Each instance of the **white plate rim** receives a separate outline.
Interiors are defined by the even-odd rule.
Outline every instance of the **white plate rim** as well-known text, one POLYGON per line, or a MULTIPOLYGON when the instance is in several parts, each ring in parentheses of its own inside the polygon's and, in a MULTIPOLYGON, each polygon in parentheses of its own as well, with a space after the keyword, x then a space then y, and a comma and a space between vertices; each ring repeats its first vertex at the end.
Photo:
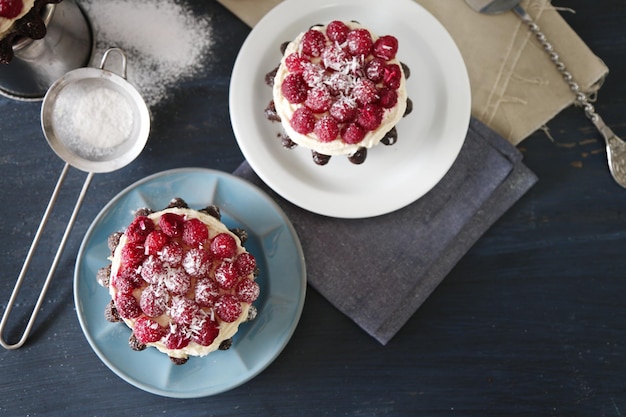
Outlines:
MULTIPOLYGON (((456 160, 466 136, 471 112, 471 94, 468 74, 461 54, 447 30, 425 9, 413 0, 397 0, 383 4, 377 0, 321 0, 317 2, 286 0, 275 7, 260 20, 246 39, 235 62, 231 78, 229 101, 231 123, 238 143, 247 161, 260 178, 277 193, 297 206, 321 215, 342 218, 360 218, 377 216, 397 210, 417 200, 437 184, 456 160), (384 33, 376 30, 375 25, 403 27, 429 48, 422 51, 437 61, 437 67, 430 70, 440 72, 446 93, 442 104, 444 112, 437 115, 442 123, 420 122, 433 124, 433 131, 442 131, 434 154, 420 155, 421 160, 426 161, 427 175, 408 164, 395 164, 393 160, 401 150, 398 144, 381 151, 378 156, 386 151, 389 160, 375 166, 370 160, 381 145, 372 149, 367 161, 359 167, 351 166, 355 177, 365 172, 369 181, 377 175, 385 175, 378 167, 391 168, 398 183, 391 185, 383 180, 373 189, 355 182, 345 186, 330 181, 329 177, 345 177, 346 169, 335 156, 325 167, 314 166, 318 171, 311 175, 313 163, 299 165, 284 155, 278 154, 279 140, 272 138, 280 129, 278 122, 273 125, 264 118, 263 110, 271 98, 271 89, 264 84, 263 75, 275 67, 280 57, 277 45, 296 36, 306 24, 325 23, 318 20, 346 19, 346 8, 352 17, 380 34, 395 33, 391 30, 384 33), (384 17, 391 13, 395 21, 371 25, 367 18, 375 14, 384 17), (429 166, 427 159, 435 158, 434 166, 429 166), (260 65, 272 58, 273 65, 260 65), (258 95, 267 96, 266 102, 258 99, 258 95), (333 172, 317 175, 325 169, 333 172)), ((418 112, 428 114, 428 108, 415 106, 413 113, 398 124, 400 140, 414 128, 408 121, 418 112)), ((408 79, 409 96, 414 102, 422 100, 415 92, 415 75, 408 79)), ((419 64, 407 62, 414 75, 419 64)), ((402 48, 406 43, 413 45, 398 34, 402 48)), ((420 81, 419 89, 429 86, 420 81)))

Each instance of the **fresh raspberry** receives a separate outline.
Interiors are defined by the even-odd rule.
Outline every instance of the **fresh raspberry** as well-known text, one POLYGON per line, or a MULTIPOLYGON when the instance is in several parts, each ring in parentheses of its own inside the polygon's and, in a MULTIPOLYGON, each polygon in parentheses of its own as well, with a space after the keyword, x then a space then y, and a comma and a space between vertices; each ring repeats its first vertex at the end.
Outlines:
POLYGON ((127 229, 125 233, 129 242, 132 243, 143 243, 150 232, 154 231, 154 224, 152 220, 145 216, 136 216, 133 220, 127 229))
POLYGON ((367 78, 376 83, 380 82, 383 78, 384 74, 384 70, 386 66, 386 62, 379 58, 374 58, 366 64, 365 71, 367 78))
POLYGON ((379 99, 378 92, 375 84, 371 80, 364 78, 358 80, 355 86, 353 91, 353 95, 359 105, 363 106, 367 104, 374 103, 379 99))
POLYGON ((129 294, 118 292, 115 297, 115 306, 121 318, 131 319, 135 318, 141 315, 141 309, 135 297, 131 294, 129 294))
POLYGON ((172 299, 171 305, 169 309, 169 314, 174 322, 178 324, 187 326, 191 324, 197 314, 199 313, 200 309, 198 305, 192 300, 183 296, 177 296, 172 299))
POLYGON ((22 10, 23 6, 23 0, 0 0, 0 16, 8 19, 12 19, 18 16, 22 10))
POLYGON ((112 279, 111 283, 113 286, 119 293, 130 294, 132 293, 134 289, 139 288, 140 284, 137 282, 142 280, 141 278, 134 268, 128 268, 118 272, 118 274, 112 279))
POLYGON ((335 118, 338 122, 343 123, 350 122, 354 120, 357 114, 357 105, 354 100, 349 98, 344 97, 335 101, 332 105, 329 112, 331 116, 335 118))
POLYGON ((240 277, 244 277, 249 275, 255 272, 257 265, 256 260, 253 255, 247 252, 244 252, 237 257, 235 261, 235 265, 237 269, 238 273, 240 277))
POLYGON ((222 321, 230 323, 234 322, 241 315, 242 309, 240 302, 235 295, 229 294, 224 294, 218 298, 215 304, 215 311, 217 315, 222 321))
POLYGON ((322 84, 309 90, 307 94, 307 97, 304 103, 312 112, 317 113, 322 113, 328 111, 332 103, 332 98, 330 92, 328 88, 322 84))
POLYGON ((182 234, 184 221, 183 217, 177 214, 173 213, 164 213, 159 220, 159 226, 163 232, 167 235, 171 237, 180 237, 182 234))
POLYGON ((400 66, 397 64, 390 64, 385 67, 383 79, 383 84, 388 87, 393 89, 397 89, 400 85, 402 72, 400 66))
POLYGON ((379 37, 373 45, 372 54, 377 57, 383 59, 387 61, 394 59, 398 50, 398 40, 393 36, 388 35, 379 37))
POLYGON ((351 59, 351 56, 337 45, 331 44, 324 48, 322 55, 322 61, 325 68, 334 70, 335 71, 341 71, 348 66, 351 59))
POLYGON ((348 51, 352 56, 361 55, 368 56, 373 45, 373 41, 370 32, 367 30, 362 28, 358 28, 350 31, 347 36, 347 45, 348 51))
POLYGON ((221 288, 225 289, 229 289, 233 288, 236 284, 239 277, 237 268, 234 263, 229 261, 225 260, 216 268, 215 273, 215 279, 221 288))
POLYGON ((296 110, 292 116, 290 123, 293 129, 298 133, 305 135, 313 131, 315 125, 316 119, 312 111, 306 107, 301 107, 296 110))
POLYGON ((305 67, 302 73, 303 80, 304 80, 306 85, 310 88, 317 86, 323 82, 326 75, 326 71, 321 64, 315 64, 309 63, 304 66, 305 67))
POLYGON ((342 139, 345 143, 350 144, 357 144, 361 142, 364 138, 366 131, 361 127, 354 123, 349 123, 342 128, 341 135, 342 139))
POLYGON ((165 269, 163 263, 157 256, 151 255, 146 258, 142 264, 140 271, 141 276, 147 283, 152 284, 157 284, 162 281, 165 275, 165 269))
POLYGON ((356 123, 360 126, 366 130, 371 131, 375 130, 381 124, 384 110, 379 105, 370 103, 365 105, 359 112, 356 123))
POLYGON ((192 218, 184 222, 183 229, 182 239, 185 244, 192 247, 196 247, 200 245, 205 242, 208 238, 208 230, 206 225, 200 220, 195 218, 192 218))
POLYGON ((285 78, 281 87, 281 91, 283 95, 290 103, 295 104, 301 103, 305 101, 307 96, 307 92, 308 88, 307 83, 303 77, 303 73, 289 73, 285 78))
POLYGON ((347 39, 348 34, 350 29, 346 24, 341 21, 336 20, 329 23, 326 28, 326 35, 331 41, 339 44, 343 44, 347 39))
POLYGON ((298 73, 304 71, 304 63, 308 63, 309 61, 298 54, 298 53, 294 52, 289 55, 285 58, 285 64, 289 72, 294 73, 298 73))
POLYGON ((159 230, 154 230, 150 232, 146 238, 144 245, 148 255, 155 255, 162 250, 163 247, 168 243, 170 239, 166 234, 159 230))
POLYGON ((260 289, 258 283, 251 279, 243 279, 236 285, 236 295, 239 300, 247 303, 251 303, 255 301, 258 297, 260 293, 260 289))
POLYGON ((207 346, 211 345, 219 333, 219 325, 215 321, 211 320, 207 317, 203 317, 203 318, 199 320, 194 322, 190 328, 192 332, 192 340, 199 344, 203 346, 207 346))
POLYGON ((183 349, 185 347, 190 343, 191 339, 190 333, 186 327, 175 324, 170 324, 170 328, 163 341, 166 347, 167 348, 173 350, 183 349))
POLYGON ((301 46, 302 44, 302 52, 306 55, 313 57, 319 57, 324 49, 326 42, 326 37, 322 32, 318 30, 310 29, 303 36, 301 46))
POLYGON ((354 76, 340 72, 335 72, 328 75, 324 81, 333 96, 350 96, 354 83, 354 76))
POLYGON ((194 277, 202 277, 206 276, 210 268, 211 264, 211 255, 205 250, 201 248, 192 248, 185 254, 182 261, 182 265, 186 273, 194 277))
POLYGON ((167 289, 171 292, 178 295, 182 295, 188 292, 191 287, 191 277, 186 273, 184 269, 180 267, 174 268, 168 268, 166 271, 167 273, 163 281, 167 289))
POLYGON ((210 246, 210 252, 215 255, 219 259, 230 259, 235 257, 237 253, 237 242, 231 234, 227 233, 218 233, 212 240, 210 246))
POLYGON ((144 289, 141 295, 139 303, 141 309, 146 316, 153 317, 157 317, 163 314, 166 310, 169 297, 167 290, 163 287, 156 285, 150 285, 144 289))
POLYGON ((339 133, 339 127, 336 121, 331 115, 326 115, 316 121, 314 128, 314 132, 317 136, 321 142, 330 142, 336 139, 339 133))
POLYGON ((145 253, 145 249, 143 245, 131 244, 129 243, 124 246, 121 251, 121 261, 123 268, 135 268, 142 264, 146 256, 145 253))
POLYGON ((131 294, 135 288, 132 284, 132 282, 125 278, 120 275, 115 275, 117 276, 112 277, 110 284, 113 288, 115 288, 118 293, 131 294))
POLYGON ((172 267, 176 267, 180 265, 182 261, 184 253, 183 247, 177 242, 171 241, 164 246, 161 250, 158 255, 160 260, 172 267))
POLYGON ((393 108, 397 104, 398 98, 397 90, 384 87, 379 91, 380 99, 380 105, 384 108, 393 108))
POLYGON ((213 279, 207 278, 197 280, 195 288, 195 300, 198 305, 205 307, 212 307, 217 299, 219 295, 219 287, 217 283, 213 279))
POLYGON ((161 326, 155 321, 149 318, 145 317, 141 317, 135 322, 135 326, 133 332, 135 336, 140 342, 145 344, 159 341, 162 337, 166 335, 167 330, 161 326))
POLYGON ((130 282, 133 288, 138 288, 143 284, 143 280, 140 273, 141 269, 140 267, 121 267, 117 273, 118 278, 124 279, 130 282))

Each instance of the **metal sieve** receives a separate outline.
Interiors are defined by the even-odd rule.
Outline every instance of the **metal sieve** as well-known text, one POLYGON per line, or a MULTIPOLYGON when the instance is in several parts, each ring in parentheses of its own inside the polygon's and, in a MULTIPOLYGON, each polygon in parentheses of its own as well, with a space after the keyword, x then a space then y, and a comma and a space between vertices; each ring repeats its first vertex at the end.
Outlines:
POLYGON ((104 52, 99 68, 80 68, 69 72, 53 83, 43 99, 41 114, 41 123, 44 136, 55 153, 66 163, 61 173, 27 255, 0 323, 0 345, 7 349, 16 349, 22 346, 28 337, 77 216, 94 173, 112 172, 129 164, 141 153, 148 139, 150 127, 150 116, 147 106, 139 93, 127 80, 127 61, 125 53, 120 48, 110 48, 104 52), (19 341, 14 344, 7 343, 2 334, 39 241, 66 176, 71 166, 88 173, 37 301, 24 331, 19 341), (127 119, 126 128, 120 131, 117 127, 105 132, 109 137, 99 137, 98 132, 90 132, 90 126, 85 119, 92 115, 103 120, 97 125, 112 128, 107 124, 117 117, 110 112, 118 112, 120 107, 128 110, 121 113, 127 119), (112 51, 120 55, 122 70, 121 76, 104 68, 112 51), (91 99, 84 103, 84 98, 98 94, 99 100, 91 99), (116 140, 111 144, 110 136, 117 136, 116 140), (104 101, 99 97, 106 97, 108 101, 104 101))

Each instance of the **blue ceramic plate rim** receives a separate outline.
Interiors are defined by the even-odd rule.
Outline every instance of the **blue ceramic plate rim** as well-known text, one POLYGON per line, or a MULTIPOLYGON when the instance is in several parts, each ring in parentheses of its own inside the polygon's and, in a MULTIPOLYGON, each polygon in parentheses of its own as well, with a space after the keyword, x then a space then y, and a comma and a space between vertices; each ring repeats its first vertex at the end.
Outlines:
POLYGON ((306 272, 304 258, 300 242, 293 226, 280 207, 262 191, 245 180, 223 172, 202 168, 179 168, 154 174, 136 182, 122 191, 101 210, 88 229, 78 252, 74 281, 74 299, 78 318, 85 337, 96 354, 108 368, 128 383, 147 392, 172 398, 195 398, 218 394, 236 387, 255 377, 275 360, 289 341, 297 325, 303 308, 306 290, 306 272), (106 289, 97 284, 95 276, 98 269, 107 265, 109 252, 106 242, 108 235, 125 227, 133 218, 133 211, 141 207, 164 208, 173 197, 181 197, 193 208, 199 209, 211 204, 219 205, 224 223, 229 227, 243 227, 250 235, 245 247, 257 258, 261 272, 258 278, 263 292, 255 304, 260 312, 255 320, 241 325, 230 350, 215 352, 203 358, 191 358, 184 366, 173 365, 168 357, 152 348, 139 352, 132 351, 126 343, 131 331, 121 323, 109 323, 104 318, 104 308, 110 299, 106 289))

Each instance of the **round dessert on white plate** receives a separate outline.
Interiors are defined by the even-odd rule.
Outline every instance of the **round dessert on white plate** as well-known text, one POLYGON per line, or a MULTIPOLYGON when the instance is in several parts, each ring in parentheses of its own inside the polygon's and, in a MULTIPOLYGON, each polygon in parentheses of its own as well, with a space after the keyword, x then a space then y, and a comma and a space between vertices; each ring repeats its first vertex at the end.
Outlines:
POLYGON ((437 184, 453 164, 463 144, 469 123, 471 106, 469 80, 462 57, 450 35, 436 19, 413 0, 402 0, 386 3, 375 0, 348 0, 340 2, 327 0, 311 3, 294 0, 286 0, 273 9, 254 27, 239 53, 232 73, 229 102, 232 125, 239 145, 249 164, 265 183, 284 198, 307 210, 327 216, 345 218, 359 218, 377 216, 397 210, 417 200, 437 184), (279 136, 282 131, 281 125, 267 121, 264 111, 272 97, 272 90, 265 84, 265 75, 276 67, 282 56, 280 46, 315 24, 324 24, 334 20, 357 21, 377 34, 394 35, 399 41, 398 59, 410 67, 411 75, 407 83, 407 95, 413 102, 413 112, 397 124, 398 140, 394 146, 372 148, 363 165, 354 165, 345 158, 336 158, 323 167, 311 163, 311 151, 302 147, 289 150, 283 148, 279 136))
MULTIPOLYGON (((281 122, 286 134, 287 148, 292 148, 290 141, 312 150, 313 161, 319 165, 326 165, 334 155, 347 155, 350 161, 356 164, 365 163, 368 149, 377 145, 387 136, 407 112, 406 75, 401 63, 397 58, 398 44, 396 38, 390 35, 379 36, 356 22, 333 21, 325 25, 315 25, 287 45, 279 66, 266 77, 267 84, 272 84, 273 98, 268 111, 268 119, 281 122)), ((382 142, 389 146, 396 141, 387 140, 382 142)))
POLYGON ((203 397, 226 391, 244 383, 257 375, 276 359, 291 337, 297 325, 303 308, 306 290, 306 274, 303 253, 298 237, 289 220, 277 204, 263 192, 248 182, 229 174, 208 169, 186 168, 161 172, 140 180, 122 191, 107 204, 96 217, 89 228, 80 247, 75 268, 74 297, 78 318, 85 337, 98 357, 119 377, 142 390, 166 397, 185 398, 203 397), (229 350, 212 353, 205 357, 192 357, 182 366, 174 364, 167 356, 155 349, 138 352, 129 349, 130 329, 122 324, 106 322, 104 310, 111 298, 108 291, 100 286, 96 278, 97 272, 106 265, 110 251, 107 241, 112 231, 121 230, 130 223, 138 207, 166 207, 173 193, 184 199, 190 207, 202 208, 212 204, 220 207, 222 222, 229 228, 243 228, 249 236, 245 247, 255 258, 260 272, 257 279, 262 292, 255 304, 259 313, 254 320, 240 327, 229 350))

